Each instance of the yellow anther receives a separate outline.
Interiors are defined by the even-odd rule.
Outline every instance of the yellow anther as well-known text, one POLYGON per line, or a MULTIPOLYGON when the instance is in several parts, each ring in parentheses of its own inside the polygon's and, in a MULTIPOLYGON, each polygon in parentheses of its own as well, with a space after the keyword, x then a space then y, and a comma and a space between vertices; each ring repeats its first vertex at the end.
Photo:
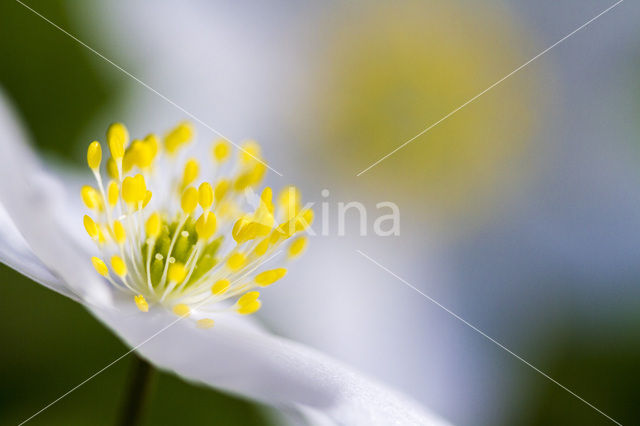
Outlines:
POLYGON ((102 227, 98 226, 98 242, 102 244, 105 243, 106 239, 103 232, 102 227))
POLYGON ((134 204, 138 201, 137 196, 137 183, 134 177, 128 176, 123 180, 122 185, 122 196, 125 202, 129 204, 134 204))
POLYGON ((125 151, 125 154, 122 160, 122 168, 124 173, 129 172, 137 163, 137 153, 135 149, 136 144, 140 141, 134 140, 130 148, 125 151))
POLYGON ((213 154, 214 158, 218 163, 222 163, 228 159, 231 150, 229 142, 224 139, 220 139, 214 143, 213 150, 213 154))
POLYGON ((111 266, 114 271, 118 276, 122 277, 126 275, 127 273, 127 268, 125 263, 121 257, 117 255, 115 255, 111 257, 111 266))
POLYGON ((191 214, 196 208, 198 204, 198 190, 193 187, 188 187, 184 192, 182 196, 181 203, 182 210, 187 214, 191 214))
POLYGON ((127 130, 125 126, 121 123, 114 123, 110 125, 107 131, 107 141, 110 149, 111 155, 116 161, 121 160, 124 156, 127 145, 129 141, 129 135, 127 130))
POLYGON ((291 243, 288 248, 288 256, 291 260, 301 255, 304 251, 306 247, 307 243, 307 238, 304 236, 300 236, 291 243))
POLYGON ((223 294, 229 289, 230 285, 230 281, 227 279, 221 279, 212 285, 211 290, 212 294, 216 295, 220 295, 223 294))
POLYGON ((240 269, 245 265, 246 261, 246 257, 244 254, 240 253, 235 253, 230 256, 229 257, 227 261, 227 265, 232 271, 236 271, 240 269))
POLYGON ((111 207, 113 207, 118 203, 119 189, 118 185, 115 181, 111 181, 108 186, 107 191, 107 196, 108 202, 111 207))
POLYGON ((153 147, 146 142, 141 140, 137 140, 132 143, 130 152, 136 165, 140 168, 144 170, 148 169, 151 165, 154 158, 153 147))
POLYGON ((199 174, 199 165, 198 161, 194 159, 189 159, 185 164, 182 181, 182 186, 185 187, 192 183, 192 182, 196 180, 199 174))
POLYGON ((261 155, 261 149, 257 142, 253 141, 248 141, 242 145, 240 153, 240 158, 242 162, 246 164, 250 164, 259 160, 261 155))
POLYGON ((126 238, 126 233, 124 228, 122 224, 119 220, 115 220, 113 224, 114 239, 118 244, 122 244, 125 242, 126 238))
POLYGON ((140 311, 144 312, 148 312, 149 308, 149 306, 146 300, 142 294, 133 297, 136 305, 140 311))
POLYGON ((237 243, 241 243, 246 241, 244 238, 245 234, 243 230, 249 225, 250 219, 246 216, 242 216, 235 222, 232 231, 232 236, 237 243))
POLYGON ((275 268, 277 269, 268 270, 258 274, 254 279, 256 284, 263 287, 268 286, 272 284, 286 275, 287 269, 285 268, 275 268))
POLYGON ((299 189, 294 186, 288 186, 281 191, 278 196, 278 203, 280 208, 284 213, 286 220, 288 220, 296 216, 299 212, 301 208, 301 197, 299 189))
POLYGON ((114 179, 118 179, 119 175, 116 161, 112 158, 109 158, 106 164, 107 172, 110 178, 114 179))
POLYGON ((145 196, 142 202, 142 206, 143 208, 147 206, 150 201, 152 197, 152 191, 148 190, 146 190, 145 196))
POLYGON ((217 225, 216 215, 212 212, 207 213, 209 214, 202 214, 196 222, 195 227, 196 231, 200 240, 207 240, 211 238, 215 233, 217 225))
POLYGON ((153 239, 157 238, 160 233, 161 229, 161 218, 159 213, 155 212, 150 215, 146 222, 145 227, 146 234, 148 238, 153 238, 153 239))
POLYGON ((100 143, 94 140, 89 146, 87 152, 87 161, 89 168, 95 171, 100 167, 102 156, 102 151, 100 143))
POLYGON ((309 209, 304 209, 298 216, 295 225, 295 231, 298 232, 306 230, 313 222, 314 216, 313 210, 309 209))
POLYGON ((260 197, 262 202, 266 205, 270 205, 272 204, 272 200, 273 194, 272 189, 269 187, 265 187, 262 192, 260 197))
POLYGON ((159 151, 159 142, 157 136, 154 134, 149 134, 144 138, 144 142, 147 146, 153 162, 159 151))
POLYGON ((90 186, 86 185, 81 188, 81 197, 83 201, 87 208, 98 211, 102 210, 102 198, 99 192, 94 188, 90 186))
POLYGON ((87 215, 84 215, 83 222, 85 229, 88 234, 92 239, 96 239, 97 238, 99 233, 99 229, 97 225, 92 218, 87 215))
POLYGON ((241 296, 236 303, 240 306, 256 301, 259 298, 260 294, 258 291, 249 291, 241 296))
POLYGON ((239 192, 244 190, 248 187, 255 186, 260 183, 264 176, 266 172, 266 167, 263 163, 257 162, 247 170, 243 172, 235 179, 234 184, 234 190, 239 192))
POLYGON ((208 318, 204 318, 202 319, 201 319, 196 322, 197 326, 198 327, 204 329, 212 328, 213 327, 215 323, 213 319, 208 318))
POLYGON ((214 195, 212 186, 207 182, 203 182, 198 189, 199 199, 199 203, 201 207, 205 210, 209 209, 213 203, 213 199, 214 195))
POLYGON ((216 185, 214 192, 214 196, 216 201, 218 202, 224 198, 228 192, 230 187, 230 183, 228 180, 224 179, 219 181, 216 185))
POLYGON ((179 315, 177 316, 185 317, 190 315, 190 308, 185 304, 178 304, 173 307, 173 310, 174 314, 179 315))
POLYGON ((170 265, 168 270, 168 274, 167 276, 170 282, 181 283, 185 278, 188 272, 184 264, 177 262, 170 265))
POLYGON ((270 238, 265 238, 257 244, 253 252, 255 256, 259 257, 263 256, 266 252, 270 245, 270 238))
POLYGON ((194 131, 190 123, 185 121, 179 124, 168 133, 166 135, 164 140, 165 148, 169 154, 175 154, 180 147, 185 144, 189 142, 193 137, 194 131))
POLYGON ((237 309, 236 308, 236 312, 242 315, 247 315, 252 314, 259 310, 261 306, 261 304, 260 300, 255 300, 242 305, 239 305, 237 309))
POLYGON ((97 272, 101 275, 105 277, 107 277, 109 273, 108 268, 104 261, 97 257, 92 257, 91 259, 94 267, 97 272))
POLYGON ((138 202, 142 202, 146 199, 148 195, 147 191, 146 182, 142 174, 138 174, 134 176, 136 196, 138 202))

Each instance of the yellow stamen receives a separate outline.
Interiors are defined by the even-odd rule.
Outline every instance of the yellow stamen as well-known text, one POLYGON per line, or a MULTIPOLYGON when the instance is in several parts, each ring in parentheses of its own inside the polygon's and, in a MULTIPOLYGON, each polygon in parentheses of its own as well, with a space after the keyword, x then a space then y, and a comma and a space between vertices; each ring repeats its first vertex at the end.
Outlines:
POLYGON ((87 153, 87 162, 89 167, 96 172, 99 168, 101 163, 102 155, 102 151, 100 143, 95 141, 89 145, 87 153))
POLYGON ((126 147, 129 141, 129 135, 127 130, 125 126, 121 123, 114 123, 107 129, 107 141, 110 149, 111 155, 116 161, 121 161, 124 156, 126 147))
POLYGON ((84 215, 83 221, 85 229, 87 233, 92 239, 96 239, 98 237, 99 229, 97 225, 93 219, 87 215, 84 215))
POLYGON ((245 265, 246 261, 246 257, 244 254, 240 253, 233 253, 229 258, 227 262, 227 266, 234 272, 240 269, 245 265))
POLYGON ((113 224, 114 237, 116 242, 121 245, 122 244, 126 241, 126 233, 124 228, 122 224, 119 220, 115 220, 113 224))
POLYGON ((94 267, 97 272, 101 275, 105 277, 107 277, 109 274, 108 268, 104 261, 97 257, 92 257, 91 259, 94 267))
POLYGON ((230 154, 230 147, 229 142, 223 139, 220 139, 214 144, 213 149, 213 154, 214 158, 218 163, 222 163, 226 161, 230 154))
POLYGON ((111 181, 108 186, 107 191, 107 197, 109 205, 113 208, 118 202, 119 190, 118 184, 114 181, 111 181))
POLYGON ((229 289, 230 285, 230 281, 227 279, 221 279, 216 282, 211 288, 211 292, 215 295, 219 295, 223 294, 229 289))
POLYGON ((205 210, 209 209, 212 205, 214 196, 213 189, 208 182, 203 182, 199 187, 198 191, 199 195, 199 203, 201 207, 205 210))
POLYGON ((195 210, 198 205, 198 190, 193 187, 188 187, 184 192, 182 196, 181 203, 182 210, 187 214, 191 214, 195 210))
POLYGON ((142 294, 138 294, 140 295, 134 296, 134 300, 136 305, 140 311, 144 312, 148 312, 149 308, 149 306, 146 300, 142 294))
POLYGON ((164 141, 166 151, 173 156, 177 152, 179 148, 190 141, 193 137, 194 131, 190 123, 185 121, 179 124, 166 135, 164 141))
POLYGON ((225 197, 228 192, 230 187, 230 183, 228 180, 224 179, 219 181, 215 188, 214 193, 215 200, 219 202, 221 200, 225 197))
POLYGON ((210 328, 214 326, 214 319, 204 318, 202 319, 201 319, 196 322, 198 327, 201 328, 206 329, 210 328))
POLYGON ((285 188, 279 193, 278 198, 278 203, 285 215, 285 219, 288 220, 296 216, 299 212, 301 208, 301 198, 300 191, 294 186, 290 186, 285 188))
POLYGON ((306 247, 307 243, 307 238, 304 236, 300 236, 295 239, 288 247, 288 258, 293 259, 299 257, 304 251, 306 247))
POLYGON ((197 219, 195 226, 196 231, 200 240, 207 240, 211 238, 215 234, 217 223, 216 216, 210 211, 207 215, 203 214, 197 219))
POLYGON ((161 230, 161 218, 159 213, 155 212, 150 215, 146 222, 145 226, 145 230, 148 237, 153 239, 157 238, 161 230))
POLYGON ((248 141, 241 147, 240 158, 242 162, 246 164, 250 164, 256 161, 260 158, 261 153, 261 149, 258 143, 254 141, 248 141))
POLYGON ((112 179, 118 179, 119 177, 118 169, 116 161, 112 158, 108 158, 106 165, 107 171, 108 176, 112 179))
POLYGON ((94 188, 90 186, 86 185, 81 188, 81 196, 84 203, 88 209, 95 210, 99 211, 102 210, 102 199, 100 193, 94 188))
POLYGON ((272 284, 286 275, 287 269, 285 268, 275 268, 277 269, 268 270, 258 274, 254 279, 255 283, 260 286, 264 287, 268 286, 272 284))
POLYGON ((111 257, 111 264, 112 268, 114 271, 118 276, 123 277, 127 274, 127 268, 125 263, 121 257, 117 255, 115 255, 111 257))
POLYGON ((168 270, 168 274, 167 276, 170 282, 181 283, 185 278, 188 272, 184 265, 184 264, 176 262, 170 265, 168 270))
POLYGON ((183 188, 189 185, 196 180, 199 174, 199 165, 198 161, 194 159, 189 159, 185 164, 182 181, 182 186, 183 188))
POLYGON ((257 300, 250 302, 240 306, 237 308, 236 312, 242 315, 247 315, 252 314, 259 310, 261 306, 261 304, 260 300, 257 300))
POLYGON ((183 304, 178 304, 173 307, 173 312, 177 315, 183 317, 189 316, 190 314, 190 309, 187 305, 183 304))

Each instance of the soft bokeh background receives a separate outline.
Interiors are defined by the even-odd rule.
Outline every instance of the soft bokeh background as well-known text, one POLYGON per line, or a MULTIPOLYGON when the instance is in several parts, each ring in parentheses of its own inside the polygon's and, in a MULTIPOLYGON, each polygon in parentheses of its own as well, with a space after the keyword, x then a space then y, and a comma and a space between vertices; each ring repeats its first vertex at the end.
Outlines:
MULTIPOLYGON (((102 3, 73 1, 25 2, 232 140, 253 137, 263 143, 268 161, 285 176, 270 175, 269 183, 276 187, 295 182, 310 201, 330 203, 330 236, 313 238, 310 250, 281 285, 269 292, 262 317, 276 332, 314 346, 407 393, 456 424, 608 424, 602 416, 356 253, 360 249, 625 425, 640 421, 636 387, 640 377, 640 143, 640 54, 639 5, 627 1, 365 174, 356 174, 612 4, 603 0, 501 1, 293 2, 118 1, 102 3), (353 220, 345 238, 336 236, 336 201, 361 201, 370 207, 369 230, 377 214, 374 203, 390 199, 401 207, 400 237, 361 237, 353 220)), ((12 0, 0 3, 0 86, 14 103, 42 154, 76 167, 83 166, 84 147, 115 120, 125 121, 135 134, 164 130, 186 115, 12 0)), ((4 266, 0 267, 0 424, 16 424, 126 351, 123 345, 79 306, 35 284, 4 266)), ((271 424, 273 414, 264 408, 190 384, 165 373, 159 374, 145 424, 271 424)), ((115 424, 131 362, 126 358, 33 420, 33 424, 115 424)), ((199 125, 199 137, 206 145, 216 135, 199 125)))

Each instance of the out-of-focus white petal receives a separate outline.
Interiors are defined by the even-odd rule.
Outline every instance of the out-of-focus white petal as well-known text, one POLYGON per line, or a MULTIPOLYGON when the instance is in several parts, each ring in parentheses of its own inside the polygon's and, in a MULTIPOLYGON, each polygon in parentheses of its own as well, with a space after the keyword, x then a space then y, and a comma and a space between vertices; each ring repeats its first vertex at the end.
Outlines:
POLYGON ((65 198, 61 189, 52 178, 48 176, 27 144, 27 140, 11 108, 0 92, 0 202, 18 231, 37 258, 76 294, 88 303, 102 304, 109 303, 111 296, 109 289, 93 270, 88 254, 78 248, 74 240, 58 222, 59 215, 66 214, 63 203, 65 198))
POLYGON ((13 223, 4 208, 0 204, 0 261, 15 270, 50 289, 62 294, 77 301, 77 297, 34 255, 13 223))
POLYGON ((435 416, 426 412, 412 401, 354 372, 345 366, 307 347, 270 334, 250 325, 241 317, 223 314, 215 317, 216 323, 212 329, 199 329, 188 319, 180 319, 159 308, 146 313, 137 312, 130 305, 118 309, 91 309, 96 316, 115 331, 132 347, 139 347, 138 351, 158 367, 172 371, 187 379, 205 383, 215 388, 247 397, 272 405, 298 409, 305 418, 315 424, 380 425, 438 425, 447 424, 435 416))

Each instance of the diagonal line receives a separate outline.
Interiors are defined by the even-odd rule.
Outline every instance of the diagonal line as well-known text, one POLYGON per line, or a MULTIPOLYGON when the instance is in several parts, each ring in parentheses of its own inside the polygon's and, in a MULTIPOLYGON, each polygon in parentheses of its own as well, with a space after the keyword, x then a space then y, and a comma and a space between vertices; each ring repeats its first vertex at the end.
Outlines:
MULTIPOLYGON (((185 315, 181 316, 135 346, 128 351, 117 358, 110 363, 93 374, 60 396, 26 419, 21 422, 18 426, 21 426, 28 422, 82 386, 133 352, 182 320, 188 316, 185 315)), ((281 249, 262 262, 258 262, 258 264, 250 270, 229 284, 231 285, 243 279, 249 274, 259 267, 263 265, 281 253, 283 253, 281 249)), ((194 305, 194 310, 206 303, 208 301, 206 300, 198 304, 194 305)))
POLYGON ((539 53, 535 56, 518 67, 458 107, 453 110, 437 121, 429 126, 413 137, 405 142, 358 173, 356 177, 360 176, 412 142, 471 103, 498 85, 524 68, 563 42, 577 33, 624 1, 620 0, 615 3, 591 19, 562 38, 539 53))
POLYGON ((361 255, 421 295, 478 333, 493 343, 552 382, 578 399, 617 425, 622 426, 620 423, 581 397, 571 390, 554 379, 544 372, 533 365, 517 354, 512 351, 496 340, 446 307, 411 284, 360 250, 355 250, 361 255))
POLYGON ((172 105, 191 118, 222 138, 226 140, 244 153, 250 156, 264 165, 282 178, 283 174, 273 168, 261 159, 256 157, 246 150, 225 136, 220 132, 197 117, 195 115, 179 105, 152 87, 105 56, 55 23, 20 0, 14 0, 18 3, 51 25, 105 61, 110 64, 129 77, 167 102, 172 105))

